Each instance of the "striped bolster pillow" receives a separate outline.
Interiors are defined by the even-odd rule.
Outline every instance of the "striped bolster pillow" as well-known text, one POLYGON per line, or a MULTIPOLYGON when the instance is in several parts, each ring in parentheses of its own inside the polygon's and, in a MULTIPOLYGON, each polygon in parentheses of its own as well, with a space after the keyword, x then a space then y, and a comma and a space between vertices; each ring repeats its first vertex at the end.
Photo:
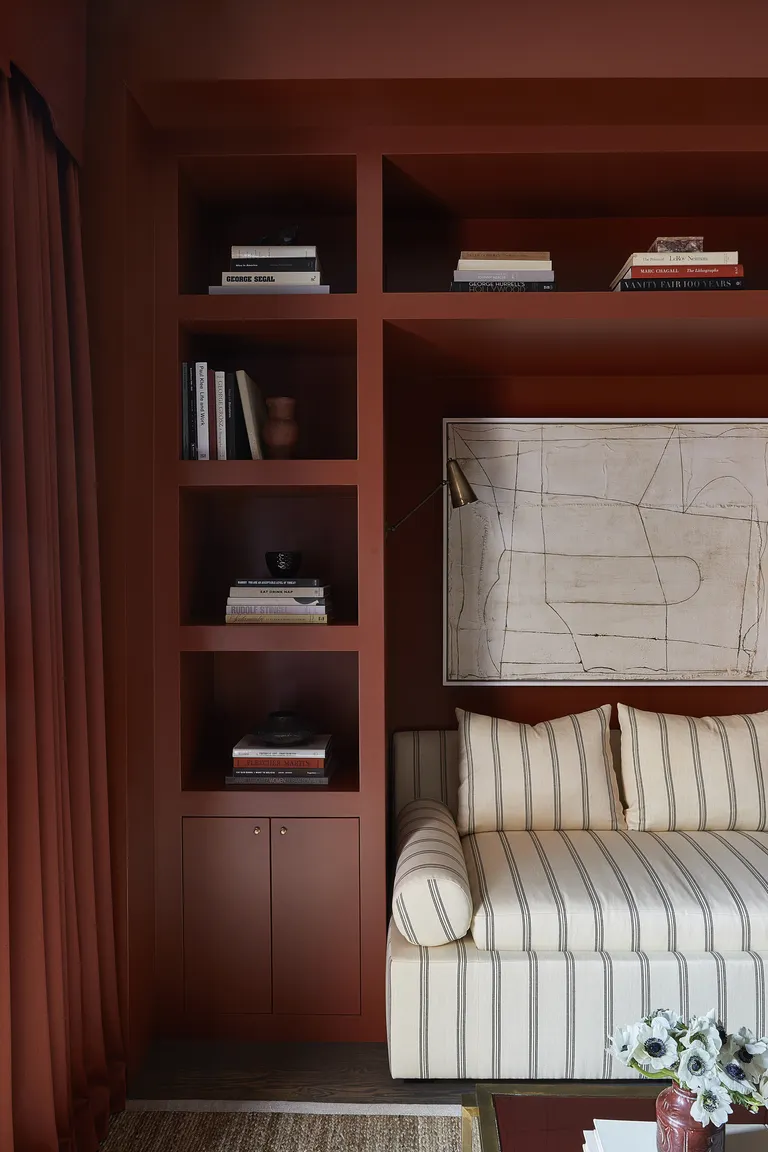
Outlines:
POLYGON ((435 946, 463 938, 469 929, 473 908, 466 864, 455 823, 447 807, 437 800, 417 799, 404 806, 398 817, 398 855, 393 892, 393 918, 401 934, 414 945, 435 946))
POLYGON ((618 703, 621 732, 621 768, 623 788, 627 803, 627 825, 630 830, 717 830, 768 831, 768 712, 749 715, 697 718, 643 711, 618 703))

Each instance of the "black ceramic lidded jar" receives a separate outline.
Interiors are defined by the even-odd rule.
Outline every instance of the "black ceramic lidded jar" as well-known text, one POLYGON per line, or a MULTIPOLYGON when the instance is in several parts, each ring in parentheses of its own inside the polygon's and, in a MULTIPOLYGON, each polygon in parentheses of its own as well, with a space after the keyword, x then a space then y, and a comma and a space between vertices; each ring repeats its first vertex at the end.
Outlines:
POLYGON ((264 556, 268 570, 275 579, 296 577, 300 569, 303 553, 296 551, 267 551, 264 556))
POLYGON ((259 739, 265 743, 277 746, 290 746, 305 743, 314 733, 312 727, 293 710, 277 710, 269 713, 267 721, 258 730, 256 734, 259 739))

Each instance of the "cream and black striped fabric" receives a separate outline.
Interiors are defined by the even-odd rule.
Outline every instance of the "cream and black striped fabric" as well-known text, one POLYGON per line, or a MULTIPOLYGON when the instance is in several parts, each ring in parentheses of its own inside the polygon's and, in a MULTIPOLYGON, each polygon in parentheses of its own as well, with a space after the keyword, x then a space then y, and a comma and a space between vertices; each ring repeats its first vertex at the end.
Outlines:
POLYGON ((459 726, 459 795, 457 824, 460 834, 506 830, 597 829, 616 829, 624 826, 610 744, 610 705, 577 715, 572 715, 533 726, 457 710, 459 726))
POLYGON ((481 950, 556 951, 718 952, 768 950, 768 833, 725 832, 656 832, 592 831, 486 832, 462 840, 474 905, 471 932, 476 946, 481 950))
POLYGON ((690 1015, 713 1008, 731 1030, 743 1025, 764 1036, 768 1030, 766 1000, 768 952, 645 952, 571 951, 554 952, 478 951, 470 937, 440 948, 425 948, 409 944, 392 924, 389 939, 387 1003, 390 1068, 394 1078, 440 1078, 485 1080, 524 1079, 625 1079, 633 1074, 606 1054, 606 1037, 619 1025, 634 1021, 662 1006, 690 1015))
POLYGON ((445 804, 431 799, 416 799, 401 810, 398 820, 397 864, 393 892, 393 917, 402 935, 413 944, 435 946, 461 939, 469 928, 473 907, 466 865, 454 819, 445 804))
POLYGON ((768 830, 768 711, 752 715, 696 718, 643 711, 618 704, 622 749, 622 783, 627 805, 627 827, 637 830, 768 830))
POLYGON ((406 804, 417 798, 429 798, 438 800, 445 804, 455 819, 458 808, 458 734, 456 730, 423 730, 419 731, 403 731, 394 733, 392 747, 393 789, 394 812, 396 816, 406 804))

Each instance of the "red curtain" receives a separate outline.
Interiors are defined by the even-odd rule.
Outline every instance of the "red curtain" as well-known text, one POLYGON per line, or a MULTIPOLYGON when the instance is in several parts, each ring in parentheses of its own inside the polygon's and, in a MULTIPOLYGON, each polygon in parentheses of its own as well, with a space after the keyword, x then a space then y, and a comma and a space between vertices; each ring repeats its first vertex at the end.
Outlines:
POLYGON ((76 166, 54 138, 43 105, 21 77, 0 78, 0 738, 0 1149, 4 1152, 91 1152, 104 1137, 110 1112, 124 1105, 124 1067, 118 1003, 110 866, 94 442, 76 166))

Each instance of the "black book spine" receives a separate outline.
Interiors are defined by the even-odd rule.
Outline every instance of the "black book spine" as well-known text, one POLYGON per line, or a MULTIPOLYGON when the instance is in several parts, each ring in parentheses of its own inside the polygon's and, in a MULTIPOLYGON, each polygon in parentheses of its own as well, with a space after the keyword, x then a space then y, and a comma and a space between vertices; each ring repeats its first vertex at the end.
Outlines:
POLYGON ((249 258, 231 259, 230 264, 230 271, 305 271, 314 272, 320 270, 317 258, 313 257, 302 258, 298 257, 275 257, 271 258, 249 258))
POLYGON ((555 290, 555 283, 551 281, 455 281, 451 285, 451 292, 493 292, 504 293, 527 292, 549 292, 555 290))
POLYGON ((258 779, 244 779, 239 776, 225 776, 225 786, 257 787, 278 787, 282 785, 295 788, 309 786, 327 786, 331 778, 328 774, 300 780, 293 778, 287 779, 275 776, 262 777, 258 779))
POLYGON ((182 460, 190 460, 189 416, 188 390, 189 386, 188 366, 186 362, 181 366, 181 456, 182 460))
POLYGON ((297 779, 323 777, 328 774, 326 769, 299 769, 295 770, 289 769, 239 769, 233 766, 231 776, 246 779, 253 778, 257 780, 263 777, 284 777, 288 779, 297 779))
POLYGON ((644 278, 640 277, 619 280, 619 291, 679 291, 734 290, 743 289, 743 277, 689 277, 652 277, 644 278))
POLYGON ((316 578, 287 578, 285 579, 239 579, 235 581, 235 586, 240 587, 249 587, 269 589, 272 588, 312 588, 324 586, 323 580, 316 578))
POLYGON ((189 446, 188 459, 193 460, 197 459, 197 420, 196 393, 194 373, 194 366, 190 363, 184 363, 183 368, 186 375, 186 400, 189 446))

